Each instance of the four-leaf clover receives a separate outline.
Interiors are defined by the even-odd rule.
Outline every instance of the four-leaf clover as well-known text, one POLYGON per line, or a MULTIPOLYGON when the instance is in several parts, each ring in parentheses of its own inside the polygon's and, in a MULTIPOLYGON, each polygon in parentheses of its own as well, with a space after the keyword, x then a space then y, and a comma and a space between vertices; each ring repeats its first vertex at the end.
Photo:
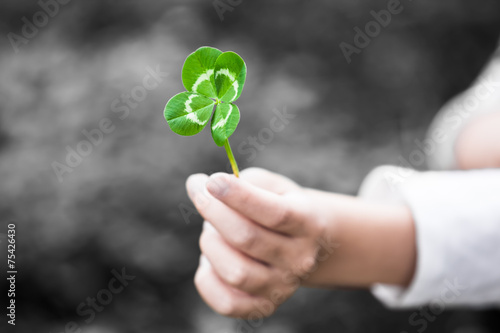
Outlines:
POLYGON ((186 58, 182 71, 182 78, 183 84, 187 91, 177 94, 168 101, 165 107, 164 114, 170 128, 179 135, 188 136, 194 135, 202 131, 212 116, 211 131, 214 142, 219 146, 224 146, 236 176, 238 176, 238 169, 231 150, 228 139, 234 132, 238 124, 240 117, 239 109, 233 102, 240 97, 246 78, 246 65, 242 58, 234 52, 222 52, 217 49, 209 47, 201 47, 186 58))

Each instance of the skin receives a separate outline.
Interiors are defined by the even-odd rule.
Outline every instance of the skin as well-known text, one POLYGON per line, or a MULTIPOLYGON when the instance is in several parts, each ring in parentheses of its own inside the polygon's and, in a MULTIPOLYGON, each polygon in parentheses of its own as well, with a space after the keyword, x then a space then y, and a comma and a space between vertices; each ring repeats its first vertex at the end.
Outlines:
POLYGON ((188 193, 200 213, 206 220, 200 239, 202 256, 195 278, 195 284, 202 298, 216 311, 223 315, 247 319, 257 312, 262 316, 268 316, 300 286, 329 287, 339 286, 368 287, 376 282, 406 285, 410 282, 415 264, 415 240, 413 223, 409 210, 403 206, 388 206, 368 204, 356 198, 303 188, 283 176, 261 169, 252 168, 243 171, 240 178, 220 172, 211 176, 200 174, 189 177, 187 184, 188 193))
MULTIPOLYGON (((338 287, 356 287, 367 288, 376 283, 390 284, 405 287, 410 284, 414 274, 417 256, 414 222, 410 210, 405 205, 390 205, 372 204, 355 197, 303 188, 287 178, 263 169, 251 168, 241 172, 240 179, 225 173, 211 175, 197 174, 189 177, 186 184, 188 194, 205 221, 200 240, 201 255, 200 264, 195 276, 195 285, 204 301, 220 314, 245 319, 256 319, 270 315, 301 286, 329 288, 338 287)), ((476 119, 464 129, 457 142, 456 149, 457 159, 462 169, 500 167, 500 114, 496 113, 476 119)))
POLYGON ((496 168, 500 167, 500 112, 494 112, 476 118, 469 123, 462 131, 457 140, 456 147, 456 153, 458 164, 461 169, 469 169, 496 168))

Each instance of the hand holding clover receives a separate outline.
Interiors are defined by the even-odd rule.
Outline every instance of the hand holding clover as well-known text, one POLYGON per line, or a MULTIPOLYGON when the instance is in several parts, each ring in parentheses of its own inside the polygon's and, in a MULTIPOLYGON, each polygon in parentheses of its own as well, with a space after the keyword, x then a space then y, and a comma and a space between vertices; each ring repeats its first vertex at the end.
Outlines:
POLYGON ((402 205, 375 204, 349 196, 303 188, 283 176, 260 169, 246 169, 238 179, 239 172, 228 142, 238 123, 240 116, 238 108, 233 102, 241 95, 246 75, 246 63, 234 52, 224 52, 208 47, 202 47, 187 57, 182 72, 182 79, 187 91, 176 95, 169 100, 165 108, 165 117, 171 129, 179 135, 194 135, 200 132, 212 117, 211 126, 212 137, 218 146, 224 146, 236 177, 218 172, 210 176, 199 174, 190 176, 187 181, 188 194, 205 221, 200 243, 202 255, 195 279, 195 284, 202 298, 216 311, 224 315, 251 320, 258 320, 273 313, 279 305, 292 295, 300 285, 320 287, 344 286, 353 287, 369 287, 375 283, 390 284, 406 287, 411 281, 416 265, 415 227, 409 207, 402 205), (346 245, 337 252, 340 243, 346 245))

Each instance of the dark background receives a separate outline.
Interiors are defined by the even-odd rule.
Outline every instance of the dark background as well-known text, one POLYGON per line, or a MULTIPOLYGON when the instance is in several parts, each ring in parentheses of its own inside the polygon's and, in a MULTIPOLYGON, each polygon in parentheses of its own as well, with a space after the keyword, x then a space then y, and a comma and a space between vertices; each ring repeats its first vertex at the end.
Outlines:
MULTIPOLYGON (((199 257, 198 239, 202 221, 198 214, 185 219, 180 210, 192 207, 185 193, 184 181, 191 173, 224 171, 228 165, 224 151, 212 142, 209 129, 190 139, 172 134, 163 117, 163 108, 168 98, 183 90, 180 73, 185 57, 203 44, 239 53, 248 65, 247 83, 238 104, 242 113, 240 125, 230 140, 241 168, 257 165, 283 174, 306 186, 354 195, 367 172, 377 165, 398 163, 398 158, 415 148, 412 140, 424 137, 426 127, 444 102, 468 86, 496 47, 500 28, 500 1, 436 0, 402 1, 404 10, 348 64, 339 47, 340 42, 353 43, 355 26, 362 28, 372 19, 369 11, 387 9, 387 1, 362 0, 312 1, 243 1, 220 17, 210 1, 195 0, 157 1, 74 1, 59 7, 59 12, 15 53, 6 35, 11 32, 21 36, 24 16, 30 21, 41 8, 36 1, 2 0, 0 10, 0 232, 6 233, 6 223, 17 223, 17 327, 19 332, 63 332, 67 322, 74 320, 85 333, 140 332, 237 332, 243 323, 216 315, 200 300, 192 281, 199 257), (51 163, 65 163, 67 145, 74 149, 85 138, 81 131, 95 129, 104 117, 111 119, 116 128, 59 183, 51 163), (113 269, 122 270, 137 277, 87 324, 74 309, 109 285, 113 269), (148 68, 158 66, 170 75, 121 121, 111 108, 113 101, 142 83, 148 68), (253 157, 236 149, 269 125, 275 107, 297 116, 253 157)), ((366 291, 302 289, 273 316, 247 332, 418 332, 423 326, 409 323, 412 311, 388 311, 366 291)), ((427 323, 426 332, 480 333, 500 331, 496 312, 463 310, 446 311, 427 323)), ((0 285, 6 291, 4 277, 0 285)))

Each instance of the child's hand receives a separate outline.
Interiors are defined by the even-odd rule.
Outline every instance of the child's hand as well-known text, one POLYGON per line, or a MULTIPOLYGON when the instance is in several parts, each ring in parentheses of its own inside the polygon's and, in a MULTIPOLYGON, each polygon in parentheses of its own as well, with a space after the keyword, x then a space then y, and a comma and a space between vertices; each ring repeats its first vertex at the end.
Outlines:
POLYGON ((407 286, 413 277, 416 260, 415 229, 410 210, 405 205, 384 205, 368 203, 354 197, 302 188, 287 178, 261 169, 249 169, 242 172, 240 179, 228 174, 215 174, 210 177, 201 174, 191 176, 187 182, 188 193, 200 213, 206 220, 200 240, 202 255, 195 280, 199 293, 209 305, 221 314, 255 320, 272 314, 280 304, 290 297, 300 284, 324 287, 346 286, 351 287, 367 287, 379 283, 407 286))
POLYGON ((312 208, 311 196, 306 191, 287 178, 261 169, 252 168, 241 172, 241 179, 220 172, 209 177, 203 174, 192 175, 187 181, 188 194, 205 221, 200 243, 202 254, 199 267, 195 277, 195 284, 201 296, 214 310, 224 315, 252 319, 268 316, 299 287, 301 278, 316 267, 320 238, 324 235, 325 227, 312 208))

